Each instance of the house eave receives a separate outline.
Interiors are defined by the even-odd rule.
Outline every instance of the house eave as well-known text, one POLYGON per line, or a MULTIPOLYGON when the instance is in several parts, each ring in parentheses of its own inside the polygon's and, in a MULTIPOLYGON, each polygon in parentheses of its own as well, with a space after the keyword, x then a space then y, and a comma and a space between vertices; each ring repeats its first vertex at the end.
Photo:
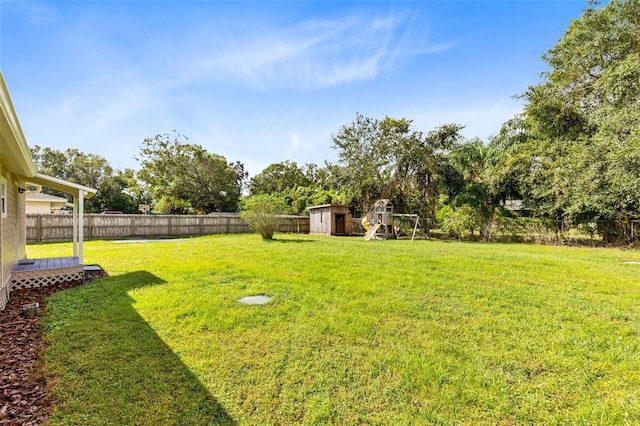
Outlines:
POLYGON ((34 176, 25 179, 30 183, 44 186, 48 188, 61 191, 70 194, 77 195, 82 191, 85 198, 89 198, 97 193, 97 189, 77 184, 53 177, 45 175, 37 172, 34 176))
POLYGON ((37 171, 36 166, 32 158, 7 88, 1 72, 0 73, 0 124, 1 128, 0 137, 0 161, 4 169, 14 173, 26 176, 31 176, 35 175, 37 171))

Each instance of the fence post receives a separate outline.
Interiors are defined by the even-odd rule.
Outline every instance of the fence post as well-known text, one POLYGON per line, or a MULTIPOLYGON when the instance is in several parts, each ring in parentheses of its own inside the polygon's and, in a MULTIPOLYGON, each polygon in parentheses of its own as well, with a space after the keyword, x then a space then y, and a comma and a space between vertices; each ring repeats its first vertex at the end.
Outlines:
POLYGON ((36 218, 36 238, 38 242, 41 242, 42 240, 42 233, 41 229, 42 225, 42 219, 41 215, 37 215, 36 218))
POLYGON ((129 236, 134 237, 135 237, 137 233, 136 225, 135 220, 136 220, 135 216, 130 216, 129 219, 131 220, 129 228, 130 228, 130 231, 129 231, 131 235, 129 236))

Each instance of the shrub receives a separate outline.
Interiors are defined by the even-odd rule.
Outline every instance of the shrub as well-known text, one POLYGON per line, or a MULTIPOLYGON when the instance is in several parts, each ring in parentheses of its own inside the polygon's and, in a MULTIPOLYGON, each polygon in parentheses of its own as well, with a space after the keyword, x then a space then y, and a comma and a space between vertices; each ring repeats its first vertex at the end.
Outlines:
POLYGON ((439 210, 437 214, 437 219, 443 231, 451 236, 459 239, 464 238, 467 230, 473 233, 474 228, 478 226, 475 210, 470 206, 465 204, 453 210, 450 206, 446 206, 439 210))
POLYGON ((248 224, 250 229, 255 232, 259 232, 264 240, 272 240, 274 232, 276 231, 281 221, 281 216, 284 210, 281 201, 266 194, 252 195, 243 201, 243 210, 240 215, 248 224))

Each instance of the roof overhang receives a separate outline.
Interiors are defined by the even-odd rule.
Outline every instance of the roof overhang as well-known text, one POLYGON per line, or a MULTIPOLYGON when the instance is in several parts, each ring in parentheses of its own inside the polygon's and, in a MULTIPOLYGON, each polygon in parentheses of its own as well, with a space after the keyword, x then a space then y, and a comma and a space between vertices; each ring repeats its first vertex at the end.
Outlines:
POLYGON ((24 136, 3 77, 0 72, 0 161, 3 169, 25 176, 31 176, 35 174, 37 170, 24 136))
POLYGON ((96 189, 77 184, 53 177, 45 175, 37 172, 33 177, 25 177, 25 180, 30 183, 44 186, 48 188, 58 190, 69 194, 78 195, 82 191, 85 198, 89 198, 97 193, 96 189))
POLYGON ((2 74, 0 71, 0 162, 3 170, 7 170, 20 176, 27 182, 57 190, 77 196, 82 192, 85 198, 90 198, 98 190, 38 173, 29 148, 23 133, 2 74))
POLYGON ((319 205, 307 207, 308 210, 318 209, 325 208, 340 207, 344 208, 348 208, 350 207, 349 205, 339 204, 322 204, 324 205, 319 205))

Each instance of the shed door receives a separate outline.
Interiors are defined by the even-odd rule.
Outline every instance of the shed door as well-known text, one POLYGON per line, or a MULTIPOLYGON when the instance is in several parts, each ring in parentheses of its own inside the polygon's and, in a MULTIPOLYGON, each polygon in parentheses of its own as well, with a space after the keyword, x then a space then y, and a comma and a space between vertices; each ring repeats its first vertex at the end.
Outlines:
POLYGON ((336 234, 345 234, 345 215, 343 214, 336 214, 336 234))

